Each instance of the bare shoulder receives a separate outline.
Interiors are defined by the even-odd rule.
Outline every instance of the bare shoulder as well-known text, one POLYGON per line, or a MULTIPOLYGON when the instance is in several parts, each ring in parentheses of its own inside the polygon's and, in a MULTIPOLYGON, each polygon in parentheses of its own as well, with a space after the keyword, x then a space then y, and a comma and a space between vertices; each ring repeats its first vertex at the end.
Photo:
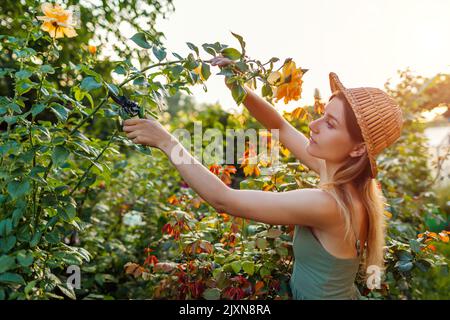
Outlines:
POLYGON ((303 212, 308 211, 310 216, 311 226, 323 228, 327 228, 335 226, 340 221, 339 208, 335 198, 325 190, 317 188, 298 189, 299 206, 300 204, 299 211, 303 212))
POLYGON ((334 197, 328 192, 324 190, 319 188, 314 188, 316 189, 300 189, 305 191, 305 196, 310 197, 312 201, 313 199, 318 205, 317 211, 318 210, 324 214, 335 215, 338 211, 338 205, 334 197))

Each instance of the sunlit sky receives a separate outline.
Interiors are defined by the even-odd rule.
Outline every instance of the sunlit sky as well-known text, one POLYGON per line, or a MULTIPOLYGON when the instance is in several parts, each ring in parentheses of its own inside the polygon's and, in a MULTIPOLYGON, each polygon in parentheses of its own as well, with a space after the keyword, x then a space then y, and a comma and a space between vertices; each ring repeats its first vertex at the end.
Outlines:
MULTIPOLYGON (((264 61, 274 56, 279 57, 281 62, 288 57, 294 58, 298 66, 309 70, 304 76, 302 99, 285 106, 281 100, 277 109, 291 110, 296 107, 313 103, 314 88, 318 88, 324 100, 330 95, 328 75, 331 71, 336 72, 346 87, 369 86, 383 88, 385 81, 391 78, 395 83, 397 70, 409 67, 415 73, 430 77, 439 72, 450 73, 450 1, 446 0, 341 0, 337 1, 325 0, 303 1, 276 0, 229 0, 225 1, 207 0, 174 0, 175 10, 167 19, 158 20, 158 29, 166 34, 166 49, 184 55, 190 52, 186 44, 187 40, 199 46, 203 43, 217 41, 239 48, 239 44, 229 31, 242 35, 247 44, 247 53, 250 57, 264 61)), ((213 76, 207 81, 208 92, 204 92, 200 86, 193 89, 195 99, 199 102, 218 102, 226 109, 239 110, 224 83, 222 76, 213 76)), ((204 60, 211 57, 206 53, 202 53, 204 60)), ((213 73, 220 71, 215 67, 213 73)))

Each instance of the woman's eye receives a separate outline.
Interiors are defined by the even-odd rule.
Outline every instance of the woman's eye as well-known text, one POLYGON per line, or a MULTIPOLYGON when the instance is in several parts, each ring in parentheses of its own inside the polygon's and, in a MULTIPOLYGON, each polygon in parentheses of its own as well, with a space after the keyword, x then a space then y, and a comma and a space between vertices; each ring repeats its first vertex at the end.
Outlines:
POLYGON ((328 128, 333 128, 333 127, 330 123, 329 121, 326 122, 328 126, 328 128))

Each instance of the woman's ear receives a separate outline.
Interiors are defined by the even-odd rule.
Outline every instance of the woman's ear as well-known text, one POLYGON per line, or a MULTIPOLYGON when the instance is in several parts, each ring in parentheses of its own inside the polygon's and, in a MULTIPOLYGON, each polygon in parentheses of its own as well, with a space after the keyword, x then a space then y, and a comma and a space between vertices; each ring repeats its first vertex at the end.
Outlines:
POLYGON ((350 153, 350 157, 358 157, 363 155, 366 151, 366 147, 365 143, 360 143, 356 145, 350 153))

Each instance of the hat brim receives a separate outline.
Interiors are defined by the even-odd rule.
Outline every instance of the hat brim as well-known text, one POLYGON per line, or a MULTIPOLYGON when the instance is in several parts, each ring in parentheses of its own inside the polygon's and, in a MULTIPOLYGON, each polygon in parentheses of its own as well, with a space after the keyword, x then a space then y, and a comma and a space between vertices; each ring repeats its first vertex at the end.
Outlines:
POLYGON ((362 134, 363 138, 366 143, 366 147, 371 168, 372 178, 376 177, 378 172, 376 163, 374 155, 372 153, 370 142, 366 128, 359 114, 357 109, 357 105, 354 100, 351 94, 342 83, 339 79, 336 73, 330 71, 329 75, 330 87, 332 93, 338 90, 342 91, 353 111, 355 115, 362 134))

